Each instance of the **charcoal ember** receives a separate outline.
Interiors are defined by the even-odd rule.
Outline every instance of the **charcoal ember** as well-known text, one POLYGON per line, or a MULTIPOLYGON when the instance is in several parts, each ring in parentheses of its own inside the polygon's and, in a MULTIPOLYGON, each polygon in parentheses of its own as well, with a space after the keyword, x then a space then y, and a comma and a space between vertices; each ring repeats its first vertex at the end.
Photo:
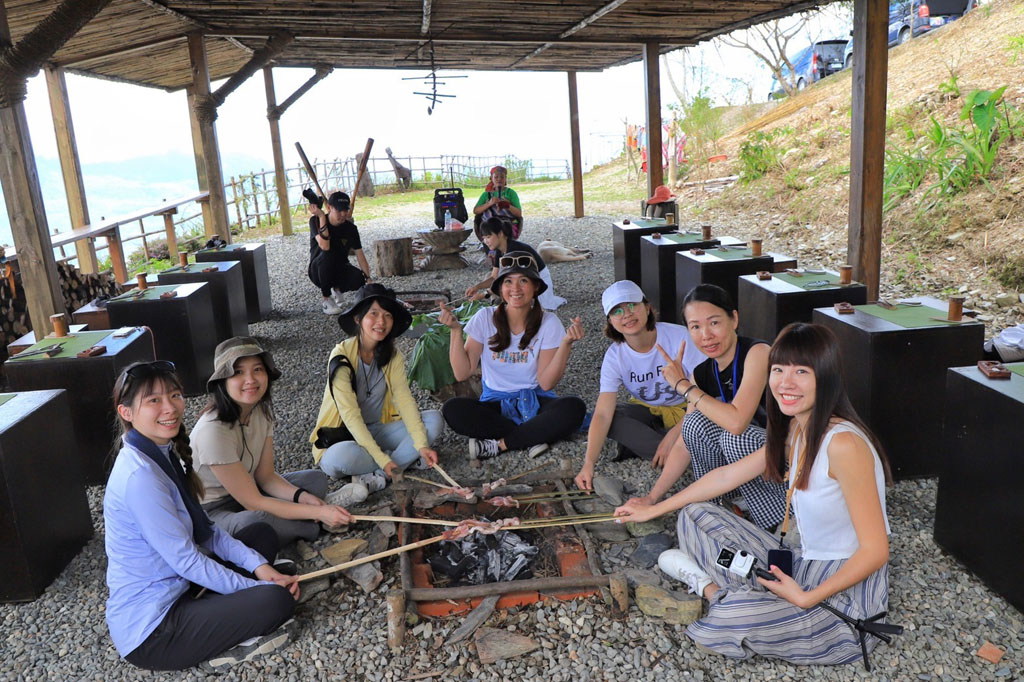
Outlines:
POLYGON ((532 577, 529 565, 539 552, 539 548, 531 544, 512 531, 499 531, 493 534, 473 533, 460 539, 441 542, 436 552, 426 559, 434 571, 449 578, 454 582, 465 584, 480 584, 532 577))

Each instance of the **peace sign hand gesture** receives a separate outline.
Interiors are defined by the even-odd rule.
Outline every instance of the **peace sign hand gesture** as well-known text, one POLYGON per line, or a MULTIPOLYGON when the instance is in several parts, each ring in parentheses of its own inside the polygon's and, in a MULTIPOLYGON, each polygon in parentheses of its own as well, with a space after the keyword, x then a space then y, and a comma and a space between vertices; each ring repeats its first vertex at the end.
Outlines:
POLYGON ((666 382, 674 388, 681 381, 687 380, 686 374, 682 367, 682 360, 686 345, 686 341, 684 339, 675 357, 670 357, 660 344, 656 344, 657 349, 665 361, 665 365, 662 368, 662 374, 666 382))

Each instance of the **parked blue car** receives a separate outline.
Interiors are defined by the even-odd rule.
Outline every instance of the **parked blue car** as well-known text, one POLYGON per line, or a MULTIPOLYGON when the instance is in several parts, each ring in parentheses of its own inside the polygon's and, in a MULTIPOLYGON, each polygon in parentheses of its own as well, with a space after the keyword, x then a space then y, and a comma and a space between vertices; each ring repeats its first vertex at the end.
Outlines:
MULTIPOLYGON (((847 41, 840 39, 816 41, 802 50, 789 60, 793 67, 792 77, 788 67, 783 67, 782 75, 787 81, 792 82, 797 90, 801 90, 819 80, 841 70, 844 66, 843 57, 843 50, 847 41)), ((772 89, 768 99, 780 98, 785 95, 785 91, 779 83, 777 79, 773 79, 772 89)))
MULTIPOLYGON (((968 11, 977 7, 978 0, 898 0, 889 4, 888 46, 891 47, 905 43, 912 37, 917 37, 942 26, 959 18, 968 11)), ((853 42, 852 33, 844 51, 844 67, 847 68, 852 65, 853 42)))

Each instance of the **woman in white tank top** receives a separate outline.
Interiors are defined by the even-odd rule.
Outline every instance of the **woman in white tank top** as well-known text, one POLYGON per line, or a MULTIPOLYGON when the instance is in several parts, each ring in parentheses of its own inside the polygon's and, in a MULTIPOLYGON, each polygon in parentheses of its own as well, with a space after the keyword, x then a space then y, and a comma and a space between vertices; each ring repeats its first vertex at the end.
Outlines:
MULTIPOLYGON (((767 444, 743 459, 712 471, 669 499, 648 507, 631 501, 615 511, 625 521, 644 521, 679 509, 679 550, 667 550, 659 559, 661 569, 709 600, 707 614, 689 625, 686 633, 695 641, 728 657, 745 658, 758 654, 801 664, 834 664, 858 661, 862 654, 856 633, 834 614, 814 607, 823 602, 855 618, 867 618, 887 609, 888 528, 883 489, 890 476, 881 447, 853 411, 843 387, 838 342, 826 327, 796 322, 783 330, 770 351, 767 444), (792 497, 790 516, 795 513, 800 532, 800 547, 791 547, 792 569, 790 576, 768 561, 768 552, 782 546, 782 540, 718 506, 704 502, 759 476, 786 484, 792 497), (738 574, 720 563, 724 550, 745 551, 771 572, 776 580, 738 574)), ((869 650, 878 642, 869 637, 869 650)))

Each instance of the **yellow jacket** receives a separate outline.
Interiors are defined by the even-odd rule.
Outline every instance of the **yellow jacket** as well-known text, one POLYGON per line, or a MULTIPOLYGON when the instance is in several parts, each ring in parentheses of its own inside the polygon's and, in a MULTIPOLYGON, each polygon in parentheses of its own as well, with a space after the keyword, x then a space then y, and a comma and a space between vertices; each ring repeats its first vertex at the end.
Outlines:
MULTIPOLYGON (((332 400, 330 386, 325 386, 322 402, 314 429, 309 438, 311 444, 317 440, 317 431, 322 427, 346 426, 357 444, 363 447, 382 469, 391 459, 374 440, 362 417, 362 413, 352 388, 351 377, 347 368, 343 367, 336 372, 333 383, 334 395, 332 400)), ((410 390, 405 368, 404 356, 396 349, 390 362, 382 370, 387 388, 382 409, 381 423, 403 420, 416 448, 420 449, 429 446, 427 435, 419 410, 410 390)), ((328 361, 338 355, 345 355, 353 367, 358 367, 358 337, 351 337, 335 346, 330 355, 328 361)), ((312 451, 315 462, 318 463, 325 450, 313 446, 312 451)))

